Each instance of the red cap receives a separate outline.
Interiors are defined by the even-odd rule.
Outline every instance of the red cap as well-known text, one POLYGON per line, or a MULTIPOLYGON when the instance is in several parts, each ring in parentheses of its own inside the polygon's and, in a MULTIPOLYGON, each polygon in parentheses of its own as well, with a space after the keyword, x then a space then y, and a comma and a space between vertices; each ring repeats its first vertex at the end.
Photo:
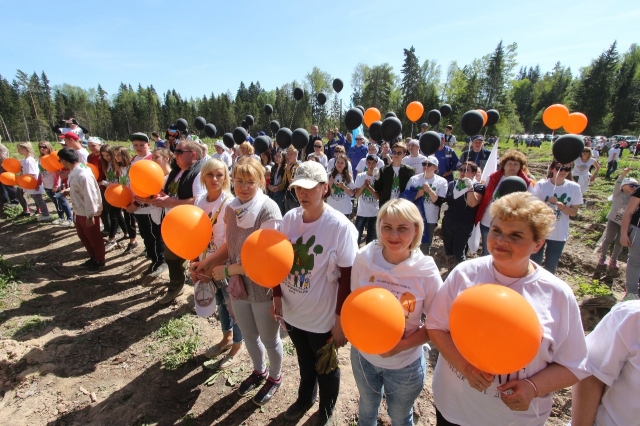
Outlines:
POLYGON ((79 140, 79 136, 75 133, 70 131, 61 136, 64 138, 69 138, 73 140, 79 140))

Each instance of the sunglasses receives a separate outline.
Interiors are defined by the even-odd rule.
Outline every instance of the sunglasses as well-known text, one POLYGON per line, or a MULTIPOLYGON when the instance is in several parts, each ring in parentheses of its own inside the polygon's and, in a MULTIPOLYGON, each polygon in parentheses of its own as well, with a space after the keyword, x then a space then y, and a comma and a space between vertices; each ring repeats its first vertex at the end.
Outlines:
POLYGON ((314 145, 314 148, 321 148, 324 146, 320 145, 314 145))
POLYGON ((48 149, 48 147, 44 146, 40 146, 37 148, 42 149, 48 149))
POLYGON ((628 184, 629 187, 634 188, 636 188, 640 185, 636 184, 628 184))
POLYGON ((567 167, 555 167, 556 172, 557 171, 569 172, 573 169, 569 166, 567 167))
POLYGON ((428 162, 422 162, 422 166, 425 167, 425 166, 427 167, 431 166, 435 167, 436 166, 428 162))
POLYGON ((465 168, 464 169, 460 169, 458 170, 462 173, 466 173, 475 172, 471 169, 465 168))
POLYGON ((392 155, 404 155, 404 151, 392 151, 392 155))
POLYGON ((581 153, 589 153, 590 155, 591 152, 586 150, 581 153))
POLYGON ((182 155, 184 153, 190 153, 194 151, 188 150, 176 149, 175 152, 176 155, 182 155))

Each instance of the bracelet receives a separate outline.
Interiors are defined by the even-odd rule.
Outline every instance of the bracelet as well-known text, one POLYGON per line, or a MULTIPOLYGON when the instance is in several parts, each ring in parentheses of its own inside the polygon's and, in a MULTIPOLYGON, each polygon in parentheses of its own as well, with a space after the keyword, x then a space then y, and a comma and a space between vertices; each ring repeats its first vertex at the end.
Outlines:
POLYGON ((229 276, 228 268, 228 265, 225 265, 225 277, 228 278, 229 278, 230 274, 229 276))
POLYGON ((523 379, 523 380, 527 382, 534 388, 535 392, 535 397, 538 397, 538 391, 537 387, 533 381, 527 378, 523 379))

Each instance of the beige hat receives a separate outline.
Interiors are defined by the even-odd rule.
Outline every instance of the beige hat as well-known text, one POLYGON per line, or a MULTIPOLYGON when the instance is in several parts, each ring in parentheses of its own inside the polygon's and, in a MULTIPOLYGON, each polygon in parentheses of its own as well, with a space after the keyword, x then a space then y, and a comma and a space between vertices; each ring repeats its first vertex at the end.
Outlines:
POLYGON ((298 186, 302 188, 309 189, 313 188, 319 184, 317 183, 325 183, 328 181, 327 177, 327 173, 322 164, 314 161, 307 161, 298 166, 293 181, 289 186, 298 186))

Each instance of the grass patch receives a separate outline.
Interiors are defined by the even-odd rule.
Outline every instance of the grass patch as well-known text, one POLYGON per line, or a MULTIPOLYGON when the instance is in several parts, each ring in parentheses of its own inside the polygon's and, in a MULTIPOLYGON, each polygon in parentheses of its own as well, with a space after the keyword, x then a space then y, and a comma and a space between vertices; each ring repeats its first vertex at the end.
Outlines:
POLYGON ((47 327, 51 322, 50 320, 44 319, 37 315, 32 317, 31 317, 24 321, 19 328, 18 328, 12 333, 14 338, 25 335, 35 331, 41 330, 47 327))
POLYGON ((7 297, 17 292, 18 279, 21 271, 29 267, 28 263, 18 266, 14 266, 0 255, 0 309, 3 309, 7 307, 7 297))
POLYGON ((291 340, 290 339, 286 339, 284 340, 283 341, 283 353, 286 355, 293 356, 295 353, 295 348, 291 340))
POLYGON ((577 282, 578 288, 574 292, 578 297, 593 296, 605 296, 613 294, 610 288, 606 285, 601 283, 595 279, 590 282, 586 281, 586 279, 582 278, 577 282))
POLYGON ((155 341, 149 348, 149 352, 155 352, 160 349, 164 352, 162 362, 163 366, 167 369, 172 370, 177 369, 191 359, 196 353, 200 345, 199 329, 188 314, 178 318, 174 318, 168 321, 163 323, 160 327, 152 336, 155 341))

